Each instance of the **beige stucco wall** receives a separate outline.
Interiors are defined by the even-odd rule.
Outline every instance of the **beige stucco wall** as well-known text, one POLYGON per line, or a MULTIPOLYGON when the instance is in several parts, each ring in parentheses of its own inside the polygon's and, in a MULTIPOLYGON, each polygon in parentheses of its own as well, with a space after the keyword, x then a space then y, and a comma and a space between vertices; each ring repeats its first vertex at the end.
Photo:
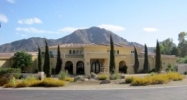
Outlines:
POLYGON ((12 59, 10 58, 0 58, 0 68, 11 67, 12 65, 12 59))

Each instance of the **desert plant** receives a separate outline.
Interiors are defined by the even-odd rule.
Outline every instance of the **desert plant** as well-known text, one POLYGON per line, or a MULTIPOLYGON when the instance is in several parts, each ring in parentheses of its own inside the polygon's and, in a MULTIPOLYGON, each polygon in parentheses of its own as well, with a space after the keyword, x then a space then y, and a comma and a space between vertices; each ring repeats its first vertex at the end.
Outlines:
POLYGON ((125 83, 129 84, 133 82, 132 81, 137 77, 134 76, 129 77, 125 78, 125 83))
POLYGON ((73 82, 74 82, 74 78, 72 78, 68 77, 64 79, 64 81, 73 82))
POLYGON ((60 80, 64 80, 65 78, 69 77, 69 76, 67 71, 61 71, 58 76, 60 80))
POLYGON ((120 77, 119 73, 115 71, 115 73, 110 75, 110 79, 113 80, 120 79, 120 77))
POLYGON ((102 73, 104 74, 99 74, 97 78, 99 79, 97 80, 106 80, 110 77, 108 76, 110 75, 106 74, 102 73))

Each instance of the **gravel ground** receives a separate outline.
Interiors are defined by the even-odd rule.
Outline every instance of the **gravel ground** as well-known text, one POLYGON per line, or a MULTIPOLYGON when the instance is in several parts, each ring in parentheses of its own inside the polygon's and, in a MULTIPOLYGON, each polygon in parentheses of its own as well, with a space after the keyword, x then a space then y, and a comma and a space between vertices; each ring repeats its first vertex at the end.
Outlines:
POLYGON ((110 89, 114 88, 112 89, 127 88, 132 88, 147 87, 160 87, 175 86, 182 86, 187 85, 187 77, 181 81, 172 81, 167 84, 156 85, 140 86, 130 86, 130 84, 126 84, 124 83, 124 79, 122 80, 112 80, 111 83, 107 84, 100 84, 101 81, 91 80, 93 81, 87 81, 72 83, 67 84, 65 87, 61 87, 61 89, 79 90, 79 89, 83 90, 81 89, 110 89))

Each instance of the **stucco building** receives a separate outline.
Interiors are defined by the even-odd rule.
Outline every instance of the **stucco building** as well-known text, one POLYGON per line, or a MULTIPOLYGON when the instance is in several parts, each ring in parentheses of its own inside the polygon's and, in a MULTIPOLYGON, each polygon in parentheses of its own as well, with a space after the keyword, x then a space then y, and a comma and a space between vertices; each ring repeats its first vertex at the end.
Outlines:
MULTIPOLYGON (((110 45, 104 44, 93 44, 95 43, 89 44, 75 44, 71 43, 73 44, 64 44, 60 45, 61 56, 63 64, 62 65, 62 70, 69 70, 67 71, 71 74, 79 75, 78 74, 88 75, 92 72, 96 73, 105 72, 109 72, 110 51, 110 45)), ((120 45, 116 45, 114 46, 115 52, 115 68, 117 72, 122 72, 126 73, 131 74, 133 73, 134 57, 134 47, 132 46, 120 45), (127 70, 124 72, 123 68, 127 66, 127 70)), ((12 65, 12 61, 11 57, 12 57, 14 53, 0 53, 0 67, 11 67, 12 65)), ((165 70, 168 64, 170 64, 174 66, 176 65, 176 57, 171 55, 162 55, 162 70, 165 70)), ((54 71, 56 64, 57 46, 50 46, 49 48, 51 60, 50 58, 50 65, 54 71)), ((33 53, 29 53, 33 56, 33 62, 32 66, 28 67, 25 69, 29 72, 36 72, 37 68, 37 52, 31 52, 33 53)), ((144 59, 144 57, 143 48, 139 47, 136 47, 138 54, 139 58, 139 65, 140 63, 139 71, 143 69, 144 59)), ((150 70, 154 68, 155 66, 155 54, 151 53, 150 52, 148 56, 149 60, 149 68, 150 70)), ((42 51, 44 55, 44 53, 45 49, 43 46, 42 51)))
MULTIPOLYGON (((65 68, 71 74, 81 74, 90 75, 91 72, 97 73, 104 72, 109 72, 110 51, 110 45, 104 44, 93 44, 95 43, 89 44, 75 44, 71 43, 73 44, 66 44, 60 45, 61 57, 63 62, 62 67, 63 71, 65 68)), ((122 72, 126 73, 131 74, 133 73, 134 57, 134 47, 132 46, 120 45, 116 45, 114 46, 115 54, 115 68, 117 72, 122 72), (125 66, 127 67, 127 71, 125 72, 123 71, 123 67, 125 66)), ((162 55, 162 70, 165 70, 168 64, 175 66, 176 62, 176 57, 171 55, 162 55)), ((51 58, 51 66, 54 68, 56 64, 57 46, 52 46, 50 47, 49 47, 51 58)), ((143 48, 139 47, 136 47, 138 53, 140 66, 139 69, 139 71, 143 69, 144 59, 144 57, 143 48)), ((154 68, 155 66, 155 54, 151 53, 150 52, 148 56, 149 60, 149 64, 150 70, 154 68)), ((43 53, 44 52, 44 48, 42 48, 43 53)))

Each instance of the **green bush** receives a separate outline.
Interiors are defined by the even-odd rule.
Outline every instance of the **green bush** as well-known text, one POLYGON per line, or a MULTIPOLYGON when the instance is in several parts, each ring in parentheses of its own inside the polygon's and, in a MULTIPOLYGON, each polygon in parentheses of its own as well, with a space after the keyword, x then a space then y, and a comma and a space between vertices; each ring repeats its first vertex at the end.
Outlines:
POLYGON ((115 73, 110 75, 110 79, 113 80, 120 79, 120 77, 119 73, 115 72, 115 73))
POLYGON ((109 75, 107 74, 99 74, 97 78, 99 79, 97 80, 105 80, 109 79, 109 75))
POLYGON ((16 78, 16 79, 20 77, 21 75, 21 70, 20 69, 10 68, 0 68, 0 77, 5 75, 9 75, 16 78))
POLYGON ((129 77, 125 78, 125 83, 129 84, 133 82, 132 81, 137 77, 134 76, 129 77))
POLYGON ((69 77, 68 72, 62 71, 61 71, 58 76, 60 80, 64 80, 65 78, 69 77))
POLYGON ((170 64, 169 63, 166 69, 166 72, 170 72, 168 71, 172 72, 176 72, 176 69, 170 64))

